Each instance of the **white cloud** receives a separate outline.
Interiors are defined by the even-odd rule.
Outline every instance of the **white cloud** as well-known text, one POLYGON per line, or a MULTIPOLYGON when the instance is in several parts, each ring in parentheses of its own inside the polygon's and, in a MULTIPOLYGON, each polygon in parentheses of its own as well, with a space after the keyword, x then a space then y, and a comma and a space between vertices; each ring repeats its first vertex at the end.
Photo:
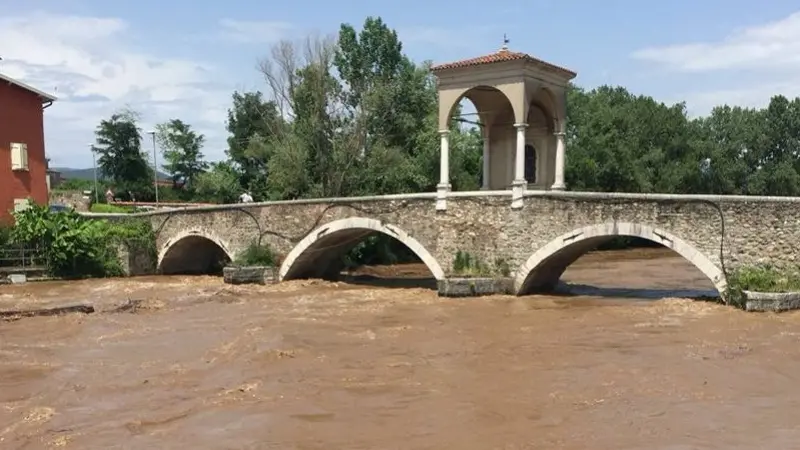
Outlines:
POLYGON ((221 28, 219 35, 222 39, 234 42, 248 44, 255 44, 272 43, 279 40, 292 30, 291 24, 285 22, 275 21, 244 21, 227 18, 220 20, 219 24, 221 28))
POLYGON ((672 81, 675 85, 700 85, 714 86, 710 89, 676 92, 675 98, 679 101, 685 100, 691 115, 704 115, 709 113, 713 107, 725 104, 752 107, 765 107, 773 95, 782 95, 792 98, 800 95, 800 12, 796 12, 782 19, 736 30, 721 40, 645 48, 633 52, 632 57, 639 60, 654 63, 679 73, 672 81))
POLYGON ((702 72, 733 69, 764 70, 773 70, 777 68, 790 69, 800 69, 800 12, 796 12, 783 19, 765 24, 742 29, 735 32, 718 42, 702 42, 640 49, 632 54, 634 58, 661 64, 673 69, 686 72, 702 72))
POLYGON ((229 102, 231 89, 215 81, 220 75, 215 67, 198 61, 166 57, 135 50, 129 44, 132 34, 129 24, 119 18, 50 14, 42 11, 19 16, 0 18, 0 40, 3 44, 0 71, 56 96, 60 99, 45 112, 47 150, 54 166, 87 166, 92 160, 85 147, 94 140, 93 131, 99 122, 121 107, 130 107, 141 114, 143 127, 150 128, 153 124, 175 117, 185 120, 207 135, 209 144, 206 153, 210 158, 221 158, 224 145, 224 112, 229 102))
POLYGON ((747 87, 688 92, 679 97, 666 101, 672 103, 686 100, 688 112, 691 116, 700 116, 707 115, 713 108, 724 104, 755 108, 761 108, 766 107, 773 96, 782 95, 788 98, 797 97, 800 92, 800 82, 786 81, 779 82, 761 83, 747 87))

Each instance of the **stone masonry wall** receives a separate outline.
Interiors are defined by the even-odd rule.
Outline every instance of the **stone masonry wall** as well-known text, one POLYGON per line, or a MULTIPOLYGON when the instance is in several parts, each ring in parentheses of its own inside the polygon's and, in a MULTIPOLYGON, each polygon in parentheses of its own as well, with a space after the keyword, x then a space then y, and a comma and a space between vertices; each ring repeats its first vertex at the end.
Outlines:
POLYGON ((413 237, 434 256, 445 271, 450 274, 456 250, 466 251, 491 264, 498 259, 505 260, 513 272, 539 249, 561 235, 587 226, 611 222, 628 222, 651 226, 672 234, 690 244, 719 267, 724 224, 724 266, 729 270, 739 265, 768 262, 779 265, 794 264, 800 242, 800 199, 576 193, 529 193, 521 210, 512 210, 508 195, 477 193, 448 198, 447 211, 435 211, 433 195, 373 198, 334 199, 216 207, 149 213, 157 234, 159 251, 167 247, 188 230, 198 230, 217 239, 235 256, 251 242, 260 238, 284 257, 308 233, 331 221, 353 217, 373 218, 400 228, 413 237))

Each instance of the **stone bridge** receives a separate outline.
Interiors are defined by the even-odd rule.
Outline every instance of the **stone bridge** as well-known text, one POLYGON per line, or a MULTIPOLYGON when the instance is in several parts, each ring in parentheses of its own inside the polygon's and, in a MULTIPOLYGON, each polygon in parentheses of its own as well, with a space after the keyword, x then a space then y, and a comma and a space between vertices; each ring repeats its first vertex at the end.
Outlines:
POLYGON ((800 198, 596 193, 545 191, 525 192, 522 208, 513 207, 509 191, 450 192, 446 209, 436 208, 436 193, 209 206, 136 214, 151 219, 157 238, 159 273, 185 273, 201 271, 218 258, 234 259, 253 241, 271 246, 280 255, 280 280, 327 276, 339 270, 339 257, 372 233, 384 233, 404 243, 424 262, 438 281, 454 276, 453 263, 457 251, 467 252, 498 273, 513 277, 515 293, 522 294, 552 288, 566 268, 578 258, 614 236, 634 236, 650 240, 670 248, 696 266, 722 292, 726 286, 726 272, 742 264, 768 263, 778 266, 793 264, 800 244, 800 198))

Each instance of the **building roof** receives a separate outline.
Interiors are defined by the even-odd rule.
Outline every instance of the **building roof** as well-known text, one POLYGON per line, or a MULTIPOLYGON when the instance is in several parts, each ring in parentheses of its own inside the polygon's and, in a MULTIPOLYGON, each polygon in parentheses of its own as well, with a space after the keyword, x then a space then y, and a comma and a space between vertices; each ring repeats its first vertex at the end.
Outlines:
POLYGON ((0 81, 4 81, 11 84, 28 91, 38 96, 45 102, 51 102, 57 100, 57 97, 46 93, 22 82, 0 73, 0 81))
POLYGON ((577 77, 577 73, 566 68, 555 65, 521 52, 513 52, 504 47, 498 51, 487 55, 458 61, 435 65, 430 69, 435 72, 450 69, 464 68, 503 62, 523 60, 537 64, 562 73, 572 78, 577 77))

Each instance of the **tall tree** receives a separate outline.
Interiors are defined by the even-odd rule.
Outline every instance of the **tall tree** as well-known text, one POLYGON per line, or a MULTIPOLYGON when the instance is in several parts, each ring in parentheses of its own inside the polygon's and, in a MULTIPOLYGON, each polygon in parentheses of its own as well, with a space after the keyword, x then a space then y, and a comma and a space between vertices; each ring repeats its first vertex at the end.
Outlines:
POLYGON ((234 91, 232 108, 228 112, 227 129, 229 133, 227 153, 231 161, 237 165, 240 171, 240 176, 243 186, 253 187, 263 184, 266 177, 268 155, 264 155, 257 151, 253 151, 251 140, 266 139, 278 132, 283 125, 275 102, 265 100, 261 91, 241 93, 234 91))
POLYGON ((180 181, 187 187, 192 187, 197 176, 208 167, 201 150, 205 141, 204 135, 196 133, 189 125, 178 119, 174 119, 156 126, 157 136, 166 163, 164 167, 172 175, 173 187, 177 187, 180 181))
POLYGON ((239 175, 229 162, 219 162, 217 163, 212 163, 209 170, 199 174, 196 180, 194 189, 198 197, 203 200, 220 203, 234 203, 241 192, 241 187, 239 181, 239 175))
POLYGON ((359 33, 351 24, 342 24, 339 33, 338 46, 334 62, 340 77, 346 87, 343 101, 352 109, 352 115, 363 122, 363 143, 368 149, 373 140, 382 139, 384 144, 409 152, 413 134, 424 122, 426 113, 435 109, 436 101, 435 86, 427 80, 430 76, 427 66, 419 70, 402 51, 402 45, 395 30, 388 27, 380 17, 367 17, 359 33))
POLYGON ((127 110, 113 114, 110 119, 102 120, 95 132, 96 136, 96 144, 93 149, 99 154, 98 165, 103 175, 113 181, 119 191, 131 191, 141 198, 147 198, 153 190, 152 177, 153 172, 149 166, 141 149, 141 135, 137 123, 136 113, 127 110))

